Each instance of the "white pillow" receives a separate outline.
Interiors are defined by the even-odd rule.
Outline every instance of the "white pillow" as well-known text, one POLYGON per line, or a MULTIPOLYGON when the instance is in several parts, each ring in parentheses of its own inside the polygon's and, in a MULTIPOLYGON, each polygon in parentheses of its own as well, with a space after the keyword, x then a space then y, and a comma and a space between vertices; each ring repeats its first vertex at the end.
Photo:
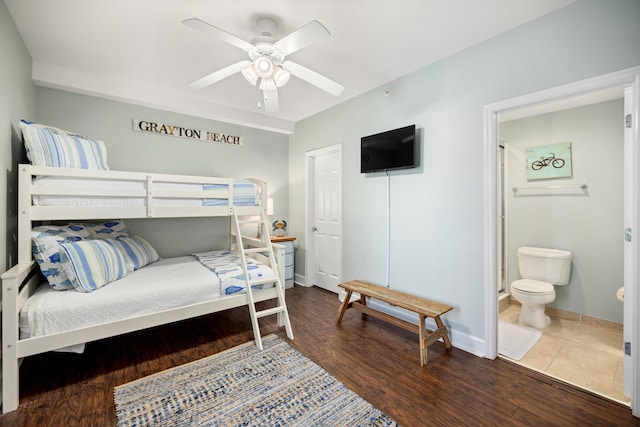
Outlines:
POLYGON ((20 124, 28 157, 31 163, 36 166, 46 166, 88 169, 108 170, 106 148, 104 142, 90 139, 82 135, 69 132, 50 126, 32 123, 22 120, 20 124))
POLYGON ((65 243, 60 244, 70 261, 64 267, 73 287, 79 292, 92 292, 109 283, 128 275, 132 270, 129 264, 120 251, 113 242, 113 239, 96 239, 65 243))

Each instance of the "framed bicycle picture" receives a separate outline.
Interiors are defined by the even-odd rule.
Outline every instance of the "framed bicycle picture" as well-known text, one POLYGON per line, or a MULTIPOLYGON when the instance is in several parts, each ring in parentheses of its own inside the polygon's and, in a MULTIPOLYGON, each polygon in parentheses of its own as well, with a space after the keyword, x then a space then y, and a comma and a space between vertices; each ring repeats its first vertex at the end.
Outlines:
POLYGON ((563 142, 554 144, 529 148, 527 150, 527 179, 530 180, 560 178, 572 176, 571 142, 563 142))

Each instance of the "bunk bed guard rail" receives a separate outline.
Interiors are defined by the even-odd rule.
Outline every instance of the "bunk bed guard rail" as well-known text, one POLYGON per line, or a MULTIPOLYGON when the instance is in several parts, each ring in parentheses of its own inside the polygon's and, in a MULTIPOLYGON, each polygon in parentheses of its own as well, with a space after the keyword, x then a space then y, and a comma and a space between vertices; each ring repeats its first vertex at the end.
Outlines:
MULTIPOLYGON (((267 191, 265 182, 257 179, 249 179, 258 189, 257 204, 236 206, 234 202, 234 179, 224 178, 103 170, 71 169, 20 164, 19 169, 18 236, 29 236, 34 221, 77 220, 91 220, 105 217, 105 208, 108 208, 108 218, 166 218, 231 216, 234 212, 240 215, 259 215, 266 206, 267 191), (73 205, 68 204, 67 200, 74 200, 73 205)), ((18 263, 29 263, 32 257, 30 239, 20 238, 18 242, 18 263)))

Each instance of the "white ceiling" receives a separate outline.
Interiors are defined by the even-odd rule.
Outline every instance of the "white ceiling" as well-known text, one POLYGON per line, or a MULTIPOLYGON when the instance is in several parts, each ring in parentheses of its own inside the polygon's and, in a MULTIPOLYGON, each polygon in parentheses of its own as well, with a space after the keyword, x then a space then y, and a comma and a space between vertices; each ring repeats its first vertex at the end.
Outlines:
POLYGON ((103 97, 190 115, 288 133, 294 132, 296 122, 462 50, 570 4, 576 0, 217 0, 112 0, 99 2, 83 0, 4 0, 33 59, 33 80, 38 85, 103 97), (342 84, 346 90, 337 98, 295 77, 279 90, 280 112, 268 115, 258 110, 259 90, 251 85, 238 73, 203 90, 192 89, 189 83, 216 70, 246 58, 246 54, 238 48, 181 24, 185 18, 197 17, 247 41, 257 36, 255 19, 262 16, 275 17, 280 23, 280 32, 273 36, 279 38, 313 20, 319 20, 331 33, 331 37, 294 53, 286 57, 342 84))

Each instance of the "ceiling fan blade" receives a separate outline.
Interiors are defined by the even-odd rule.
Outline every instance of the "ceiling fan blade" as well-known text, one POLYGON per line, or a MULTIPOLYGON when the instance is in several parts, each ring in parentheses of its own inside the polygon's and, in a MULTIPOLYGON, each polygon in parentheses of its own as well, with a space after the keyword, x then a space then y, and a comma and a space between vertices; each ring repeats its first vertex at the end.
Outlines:
POLYGON ((278 93, 277 89, 275 90, 262 90, 262 103, 265 113, 274 113, 279 111, 279 106, 278 93))
POLYGON ((333 95, 338 96, 343 92, 344 88, 342 85, 324 76, 301 65, 290 61, 285 61, 282 66, 292 74, 333 95))
POLYGON ((248 60, 244 60, 221 69, 203 77, 191 83, 191 86, 196 89, 202 89, 215 83, 234 74, 251 65, 253 63, 248 60))
POLYGON ((283 54, 287 55, 330 36, 329 31, 318 21, 314 20, 302 27, 283 37, 274 44, 283 54))
POLYGON ((187 26, 196 30, 218 37, 218 38, 247 52, 255 47, 254 45, 231 34, 223 30, 197 18, 190 18, 184 20, 182 23, 187 26))

